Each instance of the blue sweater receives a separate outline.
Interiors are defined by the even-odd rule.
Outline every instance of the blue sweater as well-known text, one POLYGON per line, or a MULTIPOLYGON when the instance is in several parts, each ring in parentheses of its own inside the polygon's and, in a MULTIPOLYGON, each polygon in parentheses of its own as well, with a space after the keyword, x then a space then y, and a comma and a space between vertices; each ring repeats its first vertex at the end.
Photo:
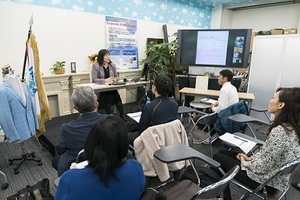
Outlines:
POLYGON ((142 168, 141 164, 135 160, 131 159, 126 161, 123 165, 116 170, 116 174, 119 180, 111 178, 109 183, 109 187, 106 187, 100 179, 100 175, 95 172, 93 168, 88 167, 81 169, 73 169, 66 172, 62 175, 58 186, 55 198, 57 200, 121 200, 138 200, 142 194, 144 190, 145 186, 145 177, 142 168))

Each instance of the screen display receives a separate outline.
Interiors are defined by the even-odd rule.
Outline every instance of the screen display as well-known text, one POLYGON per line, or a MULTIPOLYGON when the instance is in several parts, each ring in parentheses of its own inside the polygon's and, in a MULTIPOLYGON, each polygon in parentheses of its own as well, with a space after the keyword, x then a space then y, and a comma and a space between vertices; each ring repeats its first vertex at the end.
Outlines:
POLYGON ((179 47, 177 53, 177 65, 201 66, 210 67, 208 66, 219 67, 223 67, 244 68, 248 66, 248 61, 249 51, 251 36, 251 29, 201 29, 197 30, 178 30, 178 41, 179 47))

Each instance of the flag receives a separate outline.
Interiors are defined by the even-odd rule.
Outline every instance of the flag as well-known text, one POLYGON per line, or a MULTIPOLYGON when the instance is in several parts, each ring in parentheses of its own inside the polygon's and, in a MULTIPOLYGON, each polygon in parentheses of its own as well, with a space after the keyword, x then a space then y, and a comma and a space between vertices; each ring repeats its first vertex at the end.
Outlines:
POLYGON ((38 119, 39 124, 39 128, 37 131, 37 137, 38 137, 46 131, 45 128, 45 123, 46 121, 51 119, 51 114, 49 104, 46 93, 42 78, 40 72, 39 58, 39 54, 36 40, 34 34, 31 34, 29 39, 26 43, 26 47, 27 65, 26 69, 27 73, 26 80, 27 78, 27 83, 31 93, 33 102, 34 102, 38 119))

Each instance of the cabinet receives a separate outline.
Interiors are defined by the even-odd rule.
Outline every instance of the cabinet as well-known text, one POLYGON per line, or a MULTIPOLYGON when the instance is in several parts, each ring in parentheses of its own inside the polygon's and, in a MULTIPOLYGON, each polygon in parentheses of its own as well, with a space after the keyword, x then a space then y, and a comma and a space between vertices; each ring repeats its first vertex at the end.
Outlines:
MULTIPOLYGON (((75 88, 78 84, 90 83, 90 76, 88 72, 79 72, 77 73, 67 73, 59 75, 55 75, 51 74, 45 75, 42 76, 51 112, 52 117, 67 115, 75 112, 72 104, 70 100, 73 92, 75 88)), ((137 101, 137 88, 133 89, 124 89, 118 90, 121 97, 123 103, 128 103, 137 101)), ((119 71, 119 76, 121 80, 125 78, 129 79, 141 76, 141 70, 128 70, 124 71, 119 71)))
MULTIPOLYGON (((300 35, 296 34, 292 35, 280 35, 260 36, 256 36, 254 39, 251 63, 248 84, 248 92, 255 94, 255 100, 253 101, 253 105, 257 104, 268 108, 268 103, 271 98, 278 87, 300 87, 300 82, 299 78, 300 72, 300 58, 299 54, 300 50, 300 35)), ((254 116, 259 118, 259 116, 254 116)))

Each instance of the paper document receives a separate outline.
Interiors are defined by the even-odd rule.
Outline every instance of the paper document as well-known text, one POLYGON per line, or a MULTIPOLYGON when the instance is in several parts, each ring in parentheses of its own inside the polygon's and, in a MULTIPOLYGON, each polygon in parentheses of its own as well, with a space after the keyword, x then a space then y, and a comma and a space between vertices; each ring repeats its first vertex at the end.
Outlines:
POLYGON ((98 86, 98 84, 94 83, 88 83, 84 84, 80 84, 79 86, 90 86, 91 87, 98 86))
POLYGON ((229 133, 222 134, 219 138, 224 141, 234 146, 236 146, 240 148, 243 152, 247 154, 247 153, 251 151, 256 144, 255 142, 249 140, 239 136, 237 136, 233 134, 229 133))
POLYGON ((138 123, 139 123, 141 115, 141 111, 137 112, 131 113, 129 113, 127 115, 137 122, 138 123))
POLYGON ((213 99, 208 98, 204 98, 200 100, 201 103, 212 104, 213 104, 218 101, 213 99))

